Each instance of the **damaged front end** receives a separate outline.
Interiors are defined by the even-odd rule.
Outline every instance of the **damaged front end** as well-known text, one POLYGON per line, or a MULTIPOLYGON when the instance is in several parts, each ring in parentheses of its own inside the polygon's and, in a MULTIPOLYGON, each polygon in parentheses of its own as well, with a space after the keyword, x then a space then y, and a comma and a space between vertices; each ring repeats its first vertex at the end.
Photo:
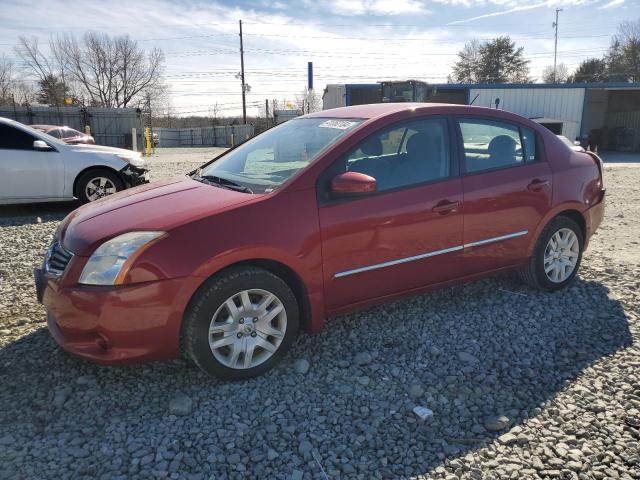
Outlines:
POLYGON ((132 187, 144 184, 149 183, 150 179, 149 170, 145 168, 135 166, 131 164, 129 164, 119 172, 128 187, 132 187))

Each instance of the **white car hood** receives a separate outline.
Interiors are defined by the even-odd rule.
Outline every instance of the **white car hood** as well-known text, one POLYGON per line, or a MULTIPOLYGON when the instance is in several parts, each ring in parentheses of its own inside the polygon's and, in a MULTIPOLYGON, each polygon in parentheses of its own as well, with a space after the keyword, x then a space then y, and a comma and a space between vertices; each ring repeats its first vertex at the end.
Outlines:
POLYGON ((81 144, 79 145, 71 145, 69 146, 72 151, 76 151, 84 153, 92 152, 99 153, 108 153, 121 155, 136 156, 140 156, 139 152, 136 152, 132 150, 124 149, 113 147, 97 145, 91 145, 81 144))

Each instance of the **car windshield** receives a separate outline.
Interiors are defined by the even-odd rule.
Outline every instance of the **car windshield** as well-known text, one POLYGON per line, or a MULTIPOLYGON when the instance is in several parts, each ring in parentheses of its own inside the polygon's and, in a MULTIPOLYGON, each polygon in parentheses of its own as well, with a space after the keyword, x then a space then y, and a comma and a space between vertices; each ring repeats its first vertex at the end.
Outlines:
POLYGON ((241 187, 246 191, 257 193, 268 193, 276 189, 292 176, 309 165, 321 151, 333 144, 341 137, 361 123, 359 119, 301 118, 291 120, 265 132, 237 147, 211 164, 200 169, 196 175, 204 180, 212 179, 223 187, 241 187))
POLYGON ((23 125, 26 127, 36 133, 43 140, 54 143, 55 144, 61 145, 65 145, 65 143, 61 140, 51 135, 38 128, 34 128, 28 125, 23 125))

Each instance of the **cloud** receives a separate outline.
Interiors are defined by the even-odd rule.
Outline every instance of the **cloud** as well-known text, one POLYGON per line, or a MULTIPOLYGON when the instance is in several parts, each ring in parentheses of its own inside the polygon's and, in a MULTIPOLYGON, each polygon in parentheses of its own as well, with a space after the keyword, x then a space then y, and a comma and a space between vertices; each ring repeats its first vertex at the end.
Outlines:
POLYGON ((416 0, 332 0, 329 4, 327 10, 337 14, 362 16, 371 15, 375 16, 413 14, 419 13, 424 14, 430 13, 422 1, 416 0))
POLYGON ((529 10, 546 6, 548 6, 548 2, 544 2, 531 5, 524 5, 518 6, 502 11, 495 12, 489 13, 466 19, 449 22, 447 25, 454 25, 473 21, 481 19, 486 18, 504 15, 521 11, 529 10))
POLYGON ((617 7, 623 5, 625 0, 612 0, 607 3, 599 7, 599 9, 609 9, 617 7))

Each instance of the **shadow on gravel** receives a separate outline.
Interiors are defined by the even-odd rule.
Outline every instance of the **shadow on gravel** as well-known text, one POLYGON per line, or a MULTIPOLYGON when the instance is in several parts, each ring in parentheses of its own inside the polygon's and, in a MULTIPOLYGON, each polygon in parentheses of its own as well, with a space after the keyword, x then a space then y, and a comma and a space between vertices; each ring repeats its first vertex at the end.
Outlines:
MULTIPOLYGON (((581 280, 565 291, 549 294, 526 289, 507 278, 482 281, 396 302, 355 314, 332 319, 320 336, 303 336, 281 365, 265 376, 245 382, 225 383, 208 377, 178 361, 123 368, 106 368, 63 355, 43 329, 0 349, 0 458, 0 477, 98 476, 103 474, 147 477, 178 472, 181 477, 197 473, 218 478, 286 478, 297 470, 307 478, 322 478, 320 464, 329 477, 392 478, 422 475, 494 439, 513 425, 533 416, 596 361, 632 344, 627 319, 619 302, 610 298, 606 287, 597 282, 581 280), (184 393, 194 402, 191 412, 184 416, 169 415, 169 403, 179 393, 184 393), (489 417, 502 415, 509 419, 502 432, 489 432, 485 427, 489 417), (432 419, 422 422, 411 411, 416 404, 433 410, 432 419), (293 359, 306 358, 312 367, 306 374, 296 373, 293 359)), ((525 443, 536 439, 520 437, 513 441, 525 443)))
POLYGON ((76 201, 70 202, 59 202, 17 205, 0 205, 0 220, 3 226, 18 226, 39 223, 37 219, 39 218, 43 221, 60 221, 72 211, 80 206, 80 203, 76 201))

